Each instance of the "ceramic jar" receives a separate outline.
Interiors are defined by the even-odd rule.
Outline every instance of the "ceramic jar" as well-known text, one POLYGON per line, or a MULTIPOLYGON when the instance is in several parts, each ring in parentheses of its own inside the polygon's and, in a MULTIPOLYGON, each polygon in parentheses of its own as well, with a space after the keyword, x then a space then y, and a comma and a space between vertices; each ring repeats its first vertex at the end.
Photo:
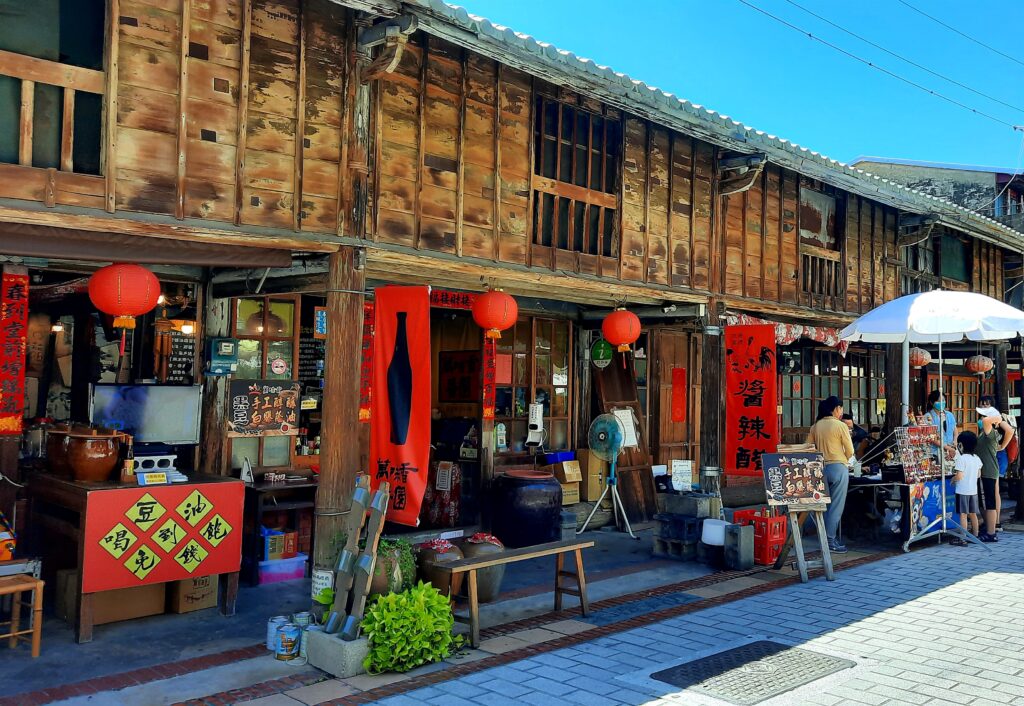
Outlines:
POLYGON ((120 459, 121 434, 113 430, 95 430, 79 431, 73 430, 68 433, 65 444, 68 463, 75 481, 100 482, 109 480, 120 459))
MULTIPOLYGON (((498 565, 477 570, 477 591, 479 603, 487 603, 494 601, 498 596, 505 571, 505 565, 498 565)), ((465 558, 475 558, 503 552, 504 547, 500 540, 492 534, 478 533, 462 541, 459 545, 465 558)))
POLYGON ((421 578, 435 587, 444 595, 453 595, 458 593, 461 588, 463 577, 462 573, 453 575, 436 568, 440 564, 456 561, 463 558, 463 554, 460 549, 446 540, 438 539, 418 545, 416 549, 418 570, 421 578))
POLYGON ((491 532, 499 537, 506 547, 517 548, 561 540, 560 518, 562 507, 562 487, 551 473, 529 470, 514 470, 495 477, 492 486, 491 532))

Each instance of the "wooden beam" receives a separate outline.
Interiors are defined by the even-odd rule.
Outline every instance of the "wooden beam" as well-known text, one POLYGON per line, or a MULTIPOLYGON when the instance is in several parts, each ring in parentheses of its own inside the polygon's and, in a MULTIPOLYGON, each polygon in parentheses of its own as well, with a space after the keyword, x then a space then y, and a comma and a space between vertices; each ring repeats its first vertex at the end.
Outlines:
POLYGON ((463 253, 464 213, 465 170, 464 165, 465 135, 468 83, 468 52, 462 48, 460 66, 462 74, 459 101, 457 153, 456 155, 457 171, 455 222, 456 254, 461 257, 463 253))
POLYGON ((366 272, 358 266, 359 256, 356 248, 346 247, 331 256, 329 261, 327 302, 328 326, 326 345, 322 418, 324 433, 321 446, 319 486, 316 499, 316 522, 313 553, 315 567, 329 568, 337 558, 332 555, 332 540, 343 525, 344 517, 339 514, 350 508, 356 476, 360 469, 360 445, 354 441, 358 438, 359 376, 361 338, 353 333, 362 330, 364 296, 352 292, 362 292, 365 286, 366 272))
MULTIPOLYGON (((371 95, 369 84, 362 80, 364 68, 370 60, 369 51, 364 52, 355 47, 355 60, 353 68, 354 100, 348 159, 348 166, 351 182, 350 192, 351 197, 350 210, 352 222, 349 235, 356 238, 365 238, 369 190, 369 161, 371 141, 370 125, 371 95)), ((372 24, 372 18, 361 12, 355 19, 355 35, 372 24)))
POLYGON ((65 88, 63 92, 63 105, 61 135, 60 171, 73 172, 73 149, 74 121, 75 89, 65 88))
POLYGON ((240 224, 242 211, 248 112, 251 53, 252 3, 247 0, 242 3, 243 11, 241 33, 240 58, 240 73, 236 136, 235 183, 235 196, 234 219, 235 226, 240 224))
POLYGON ((425 153, 427 86, 427 66, 429 55, 429 36, 424 35, 423 39, 420 64, 418 125, 416 189, 414 205, 414 224, 413 242, 417 248, 421 248, 422 217, 423 207, 423 187, 425 179, 424 171, 425 167, 425 153))
POLYGON ((644 221, 643 232, 644 244, 642 282, 649 282, 650 227, 651 176, 653 169, 653 160, 652 147, 654 127, 650 121, 644 121, 645 135, 644 147, 645 155, 644 193, 643 197, 644 211, 644 221))
POLYGON ((175 204, 175 217, 180 220, 184 219, 185 197, 185 182, 187 162, 187 114, 188 88, 188 59, 191 23, 191 0, 182 0, 181 23, 181 38, 179 52, 178 120, 176 141, 177 161, 176 193, 175 204))
POLYGON ((104 72, 82 68, 32 57, 7 51, 0 50, 0 63, 3 75, 23 80, 66 88, 70 88, 100 95, 104 94, 104 72))
POLYGON ((294 230, 300 230, 303 216, 302 207, 302 188, 306 107, 305 103, 306 85, 306 48, 308 28, 304 0, 298 0, 298 12, 299 36, 296 121, 294 164, 294 173, 293 226, 294 230))
MULTIPOLYGON (((493 127, 494 151, 494 192, 493 197, 495 224, 493 247, 493 258, 495 262, 501 261, 500 250, 501 226, 501 147, 500 130, 502 65, 499 61, 496 66, 495 79, 495 107, 493 127)), ((532 249, 530 241, 532 237, 528 226, 527 260, 531 261, 532 255, 529 254, 532 249)), ((530 144, 532 145, 534 141, 531 137, 530 144)), ((531 218, 531 214, 527 214, 527 218, 531 218)), ((533 128, 532 122, 530 128, 531 132, 533 128)))
MULTIPOLYGON (((342 62, 344 69, 341 91, 341 108, 342 122, 340 136, 340 149, 338 169, 337 218, 337 236, 346 235, 347 217, 350 189, 348 159, 349 141, 348 137, 354 108, 353 89, 353 70, 355 59, 354 47, 357 40, 354 24, 350 23, 346 31, 343 47, 342 62)), ((372 232, 376 239, 376 207, 375 207, 372 232)), ((375 205, 378 201, 379 189, 374 188, 375 205)), ((379 165, 379 140, 377 140, 378 146, 375 165, 379 165)), ((379 167, 373 171, 376 179, 379 175, 379 167)), ((379 96, 375 96, 377 108, 379 112, 379 96)), ((379 118, 374 124, 376 130, 379 125, 379 118)))
POLYGON ((105 42, 105 75, 103 115, 104 137, 101 159, 101 170, 105 180, 106 211, 113 213, 116 207, 115 191, 117 170, 116 165, 116 142, 118 111, 117 106, 119 35, 119 0, 109 0, 105 42))
POLYGON ((33 148, 34 102, 34 94, 35 82, 23 79, 21 83, 20 117, 19 134, 19 165, 24 166, 32 166, 33 148))

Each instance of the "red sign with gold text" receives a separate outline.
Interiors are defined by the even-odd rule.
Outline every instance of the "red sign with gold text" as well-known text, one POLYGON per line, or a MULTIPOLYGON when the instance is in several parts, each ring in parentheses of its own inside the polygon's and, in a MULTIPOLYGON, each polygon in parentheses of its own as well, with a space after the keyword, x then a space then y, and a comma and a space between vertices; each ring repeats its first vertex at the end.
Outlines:
POLYGON ((359 415, 359 422, 368 423, 371 417, 371 401, 373 358, 374 306, 373 302, 364 302, 361 348, 360 381, 359 415))
POLYGON ((239 571, 241 559, 244 485, 240 480, 203 484, 188 484, 100 490, 89 493, 85 521, 83 591, 88 593, 239 571))
POLYGON ((383 481, 390 482, 391 494, 387 520, 416 527, 427 480, 430 451, 432 382, 431 375, 430 304, 428 287, 386 286, 375 290, 375 317, 370 456, 371 483, 374 490, 383 481))
POLYGON ((0 435, 21 435, 23 428, 29 282, 27 270, 19 267, 4 267, 0 289, 0 358, 0 435))
POLYGON ((456 292, 440 289, 431 289, 430 296, 430 306, 434 308, 445 308, 450 309, 471 310, 478 295, 474 293, 460 292, 456 292))
POLYGON ((779 440, 777 406, 777 387, 775 329, 773 325, 743 325, 725 327, 725 407, 726 411, 724 468, 727 475, 762 476, 762 453, 775 453, 779 440))

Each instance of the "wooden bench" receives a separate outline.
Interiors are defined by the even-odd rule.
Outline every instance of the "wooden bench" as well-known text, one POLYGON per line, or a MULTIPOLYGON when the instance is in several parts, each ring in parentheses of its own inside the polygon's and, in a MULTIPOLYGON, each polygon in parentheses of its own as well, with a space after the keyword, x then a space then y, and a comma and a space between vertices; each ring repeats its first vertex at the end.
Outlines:
POLYGON ((455 614, 455 620, 470 626, 470 642, 473 647, 478 647, 480 640, 479 609, 477 594, 477 570, 547 556, 555 556, 555 575, 554 610, 562 610, 562 596, 566 594, 579 597, 582 615, 587 616, 589 607, 582 555, 582 549, 594 547, 595 541, 565 540, 509 550, 476 558, 464 559, 437 565, 438 569, 453 574, 468 573, 468 593, 469 612, 466 616, 455 614), (564 571, 564 558, 569 552, 574 556, 576 572, 564 571), (563 585, 563 578, 575 581, 575 588, 563 585))

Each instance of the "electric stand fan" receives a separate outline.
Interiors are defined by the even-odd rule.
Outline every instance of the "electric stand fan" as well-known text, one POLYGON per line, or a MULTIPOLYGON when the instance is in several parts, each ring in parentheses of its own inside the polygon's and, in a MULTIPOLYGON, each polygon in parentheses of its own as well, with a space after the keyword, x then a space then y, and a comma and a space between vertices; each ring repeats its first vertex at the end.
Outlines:
POLYGON ((577 534, 583 533, 607 495, 611 493, 614 519, 620 513, 628 534, 634 539, 639 539, 632 531, 617 489, 616 465, 618 456, 622 450, 625 431, 621 421, 614 414, 602 414, 592 421, 588 435, 588 443, 590 451, 599 458, 609 463, 609 473, 606 486, 587 519, 577 534))

